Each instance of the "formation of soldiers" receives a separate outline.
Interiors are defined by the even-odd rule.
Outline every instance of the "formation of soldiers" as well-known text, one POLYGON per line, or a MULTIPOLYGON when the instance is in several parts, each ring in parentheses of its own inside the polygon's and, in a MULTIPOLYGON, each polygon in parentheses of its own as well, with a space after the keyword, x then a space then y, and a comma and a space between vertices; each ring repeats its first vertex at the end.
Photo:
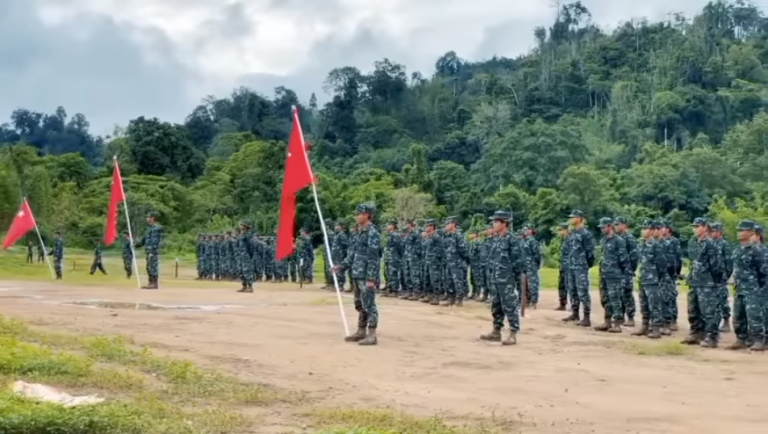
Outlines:
MULTIPOLYGON (((246 271, 253 276, 253 281, 289 282, 313 283, 314 251, 311 237, 307 231, 303 231, 302 236, 298 239, 295 253, 283 260, 276 260, 276 239, 272 236, 263 236, 250 232, 250 222, 246 220, 240 229, 221 234, 199 234, 196 243, 197 280, 221 280, 232 281, 241 280, 243 275, 243 266, 246 266, 246 271)), ((244 292, 252 292, 252 287, 249 291, 247 283, 244 292)))

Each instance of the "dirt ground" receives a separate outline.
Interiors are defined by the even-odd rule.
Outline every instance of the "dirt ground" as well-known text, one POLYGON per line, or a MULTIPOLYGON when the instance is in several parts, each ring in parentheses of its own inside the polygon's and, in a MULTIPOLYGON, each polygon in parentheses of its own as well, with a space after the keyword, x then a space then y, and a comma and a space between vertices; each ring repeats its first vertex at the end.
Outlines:
MULTIPOLYGON (((510 418, 521 422, 524 433, 637 433, 644 434, 765 433, 768 422, 768 354, 699 349, 680 355, 641 355, 682 339, 684 330, 661 342, 621 335, 608 335, 561 323, 563 312, 555 312, 556 292, 545 291, 538 311, 528 311, 516 347, 505 347, 479 341, 477 336, 490 330, 488 307, 474 302, 458 310, 386 298, 380 300, 381 321, 379 346, 363 347, 343 342, 343 329, 334 293, 292 285, 260 284, 254 294, 237 294, 233 283, 176 285, 155 291, 33 282, 0 281, 0 313, 48 328, 94 334, 121 334, 176 355, 238 374, 241 378, 306 392, 319 399, 318 405, 352 405, 368 407, 393 407, 413 414, 510 418), (103 308, 61 304, 94 299, 169 305, 227 306, 198 311, 103 308)), ((266 419, 277 427, 291 426, 287 416, 274 412, 266 419)), ((355 327, 356 317, 349 295, 343 296, 350 327, 355 327)), ((597 314, 592 321, 598 322, 602 312, 594 298, 597 314)), ((724 344, 733 341, 733 334, 724 336, 724 344)), ((265 427, 260 432, 276 432, 265 427)))

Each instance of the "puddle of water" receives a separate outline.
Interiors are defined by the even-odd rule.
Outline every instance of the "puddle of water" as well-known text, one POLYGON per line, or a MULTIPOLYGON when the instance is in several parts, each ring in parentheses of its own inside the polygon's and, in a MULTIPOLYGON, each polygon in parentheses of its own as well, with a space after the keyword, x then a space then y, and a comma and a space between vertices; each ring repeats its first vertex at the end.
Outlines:
POLYGON ((157 311, 194 311, 209 312, 219 310, 223 308, 242 307, 233 305, 205 305, 201 306, 185 305, 165 305, 150 303, 123 302, 119 301, 101 300, 88 300, 86 301, 76 301, 60 303, 63 305, 73 305, 93 308, 108 309, 148 310, 157 311))

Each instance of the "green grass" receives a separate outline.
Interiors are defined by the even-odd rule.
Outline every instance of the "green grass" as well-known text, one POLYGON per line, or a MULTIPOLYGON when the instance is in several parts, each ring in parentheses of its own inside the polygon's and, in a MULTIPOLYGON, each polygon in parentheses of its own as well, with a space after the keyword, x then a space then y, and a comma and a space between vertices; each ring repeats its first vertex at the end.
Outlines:
POLYGON ((480 424, 474 423, 457 426, 449 424, 440 417, 418 417, 388 409, 365 409, 334 408, 330 409, 317 409, 312 412, 312 416, 319 426, 318 434, 503 434, 510 434, 519 432, 519 425, 513 422, 495 420, 480 424))

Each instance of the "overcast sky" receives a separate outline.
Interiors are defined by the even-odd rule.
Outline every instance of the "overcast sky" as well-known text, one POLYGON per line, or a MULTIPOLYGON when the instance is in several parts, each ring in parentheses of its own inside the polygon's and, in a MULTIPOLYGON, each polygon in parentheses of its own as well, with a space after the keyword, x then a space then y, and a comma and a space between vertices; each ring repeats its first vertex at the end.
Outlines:
MULTIPOLYGON (((115 124, 125 125, 129 119, 146 114, 179 123, 205 95, 224 95, 234 87, 245 84, 271 97, 278 84, 294 89, 305 102, 314 90, 323 101, 321 84, 330 68, 351 64, 367 71, 374 61, 387 57, 429 76, 437 57, 452 49, 467 59, 482 59, 496 55, 513 56, 527 51, 533 45, 532 28, 551 24, 555 13, 550 0, 149 0, 0 0, 0 123, 6 121, 17 106, 50 113, 60 104, 71 114, 83 112, 91 122, 94 134, 109 133, 115 124)), ((672 11, 692 15, 707 3, 701 0, 582 0, 600 25, 608 27, 635 17, 664 18, 672 11)), ((758 6, 768 6, 768 0, 756 0, 758 6)))

